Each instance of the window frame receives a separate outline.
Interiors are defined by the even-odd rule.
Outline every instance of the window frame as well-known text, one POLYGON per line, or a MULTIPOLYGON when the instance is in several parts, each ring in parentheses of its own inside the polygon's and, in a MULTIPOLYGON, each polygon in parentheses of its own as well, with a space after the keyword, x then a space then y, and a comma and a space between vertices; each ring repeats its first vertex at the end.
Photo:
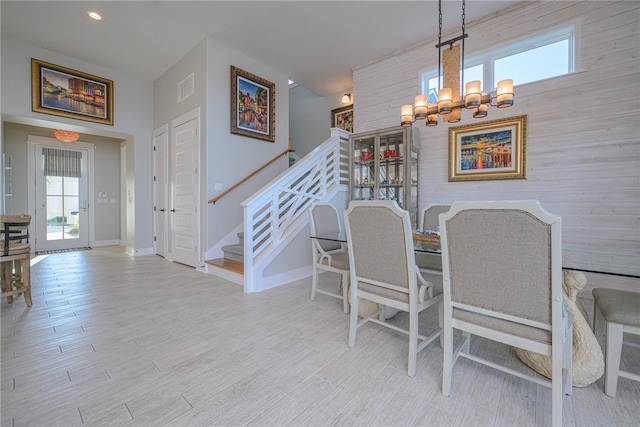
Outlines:
MULTIPOLYGON (((570 74, 577 72, 577 61, 579 50, 579 30, 580 26, 578 21, 574 21, 522 38, 512 43, 502 45, 485 51, 481 53, 465 57, 465 70, 482 64, 482 89, 485 93, 495 91, 497 82, 494 82, 495 61, 566 40, 568 41, 568 70, 566 74, 561 74, 519 84, 527 84, 570 74), (487 90, 487 86, 492 88, 487 90)), ((438 68, 419 72, 421 94, 429 94, 429 80, 438 78, 438 68)), ((465 79, 461 84, 461 90, 464 91, 463 84, 470 80, 465 79)), ((514 86, 518 85, 514 81, 514 86)))

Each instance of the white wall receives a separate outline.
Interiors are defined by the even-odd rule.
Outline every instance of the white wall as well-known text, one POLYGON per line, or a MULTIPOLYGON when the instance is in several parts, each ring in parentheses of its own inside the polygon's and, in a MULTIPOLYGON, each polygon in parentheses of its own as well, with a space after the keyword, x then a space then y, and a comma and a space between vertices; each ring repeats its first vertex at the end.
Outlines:
MULTIPOLYGON (((269 67, 264 64, 208 37, 207 42, 207 141, 206 164, 207 200, 217 196, 288 148, 289 130, 289 109, 288 76, 269 67), (231 65, 270 81, 275 84, 275 143, 230 133, 231 113, 231 65), (222 183, 222 190, 215 190, 214 183, 222 183)), ((207 204, 208 226, 207 235, 209 247, 219 241, 231 230, 243 222, 243 211, 240 206, 241 202, 278 175, 288 167, 288 156, 282 156, 273 164, 214 205, 207 204)))
MULTIPOLYGON (((528 114, 526 180, 448 182, 448 126, 441 123, 435 128, 426 128, 423 121, 413 124, 420 130, 419 207, 435 202, 451 202, 456 200, 537 199, 548 211, 562 215, 564 263, 575 268, 640 275, 640 108, 640 78, 638 32, 640 17, 638 2, 545 2, 526 2, 467 25, 466 55, 473 55, 489 48, 574 21, 579 25, 578 71, 573 74, 515 87, 515 106, 507 109, 490 108, 488 120, 528 114)), ((398 125, 400 105, 412 102, 413 96, 419 93, 419 72, 437 67, 436 40, 427 41, 354 70, 355 104, 355 125, 359 132, 398 125)), ((477 122, 465 110, 461 125, 477 122)))
POLYGON ((154 127, 159 126, 197 107, 201 110, 201 170, 206 172, 201 174, 201 228, 206 236, 203 250, 206 251, 244 221, 240 203, 288 167, 288 159, 284 156, 255 176, 214 205, 206 203, 288 148, 289 128, 289 109, 288 76, 269 67, 256 60, 207 37, 154 83, 155 104, 154 127), (232 65, 265 79, 275 84, 275 133, 276 139, 274 143, 230 133, 231 71, 232 65), (195 75, 195 94, 178 105, 176 93, 177 84, 191 73, 195 75), (215 190, 215 183, 222 184, 222 190, 215 190))
POLYGON ((331 110, 345 106, 341 101, 342 96, 346 93, 353 93, 353 89, 349 88, 345 90, 326 97, 323 97, 304 87, 297 86, 289 90, 290 108, 290 135, 292 148, 296 150, 295 154, 302 158, 331 136, 331 110))
MULTIPOLYGON (((152 82, 145 80, 114 70, 33 46, 7 37, 1 37, 1 76, 1 110, 5 121, 47 126, 57 123, 61 123, 80 132, 120 139, 127 141, 127 232, 126 244, 130 253, 148 253, 152 245, 152 155, 153 95, 152 82), (114 81, 114 122, 113 126, 31 112, 31 57, 105 78, 114 81)), ((114 179, 118 180, 118 174, 114 172, 114 179)))

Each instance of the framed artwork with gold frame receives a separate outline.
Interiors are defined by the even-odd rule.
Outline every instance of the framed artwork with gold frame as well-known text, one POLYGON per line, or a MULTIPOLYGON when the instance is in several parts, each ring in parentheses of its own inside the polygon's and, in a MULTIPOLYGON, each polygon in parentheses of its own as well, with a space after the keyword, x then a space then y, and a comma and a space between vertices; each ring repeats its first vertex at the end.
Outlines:
POLYGON ((454 127, 449 127, 449 181, 495 180, 514 179, 526 179, 526 149, 527 115, 519 116, 454 127))
POLYGON ((346 106, 331 110, 331 127, 335 127, 353 133, 353 115, 354 110, 353 104, 346 106))
POLYGON ((79 71, 31 58, 32 89, 32 111, 64 117, 105 124, 113 126, 113 81, 100 77, 79 71))
POLYGON ((231 133, 264 140, 271 142, 275 142, 275 84, 255 75, 231 65, 231 133))

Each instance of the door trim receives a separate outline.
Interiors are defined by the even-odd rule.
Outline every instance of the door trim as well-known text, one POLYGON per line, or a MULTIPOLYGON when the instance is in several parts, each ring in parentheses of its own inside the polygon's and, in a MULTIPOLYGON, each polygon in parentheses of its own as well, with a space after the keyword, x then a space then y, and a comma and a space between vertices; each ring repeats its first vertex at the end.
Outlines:
POLYGON ((154 253, 159 255, 156 237, 158 236, 157 209, 166 209, 163 231, 163 247, 161 248, 162 256, 166 258, 169 255, 168 240, 169 199, 169 163, 170 158, 169 154, 170 150, 169 131, 169 127, 167 123, 157 128, 153 133, 154 149, 153 154, 154 162, 153 160, 154 185, 153 204, 154 208, 153 219, 154 242, 153 240, 154 253), (158 173, 157 166, 158 150, 155 142, 157 137, 164 135, 164 141, 163 139, 164 148, 163 152, 164 156, 163 162, 164 170, 163 172, 164 182, 160 183, 157 181, 158 173), (164 187, 165 200, 164 206, 158 206, 157 188, 162 184, 164 187))
MULTIPOLYGON (((88 153, 87 166, 87 197, 89 206, 88 219, 88 243, 91 248, 95 245, 95 217, 94 202, 95 198, 94 189, 94 165, 95 145, 91 143, 75 142, 70 147, 69 143, 64 143, 52 138, 31 135, 27 135, 27 179, 29 180, 27 184, 27 204, 28 212, 34 219, 33 223, 37 222, 36 213, 36 175, 37 171, 36 164, 36 145, 41 144, 67 150, 75 148, 85 149, 88 153)), ((34 246, 34 250, 37 250, 37 242, 34 246)))

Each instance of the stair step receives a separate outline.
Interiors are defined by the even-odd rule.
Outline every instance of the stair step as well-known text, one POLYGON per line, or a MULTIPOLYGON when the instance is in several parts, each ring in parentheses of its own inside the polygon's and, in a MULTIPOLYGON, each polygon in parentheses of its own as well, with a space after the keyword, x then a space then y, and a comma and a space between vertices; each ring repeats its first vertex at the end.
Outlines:
POLYGON ((233 260, 225 258, 219 258, 205 261, 205 263, 218 267, 240 274, 244 274, 244 266, 243 262, 233 260))
POLYGON ((223 246, 222 249, 224 253, 224 258, 225 258, 241 262, 243 263, 244 245, 240 244, 231 245, 223 246))

